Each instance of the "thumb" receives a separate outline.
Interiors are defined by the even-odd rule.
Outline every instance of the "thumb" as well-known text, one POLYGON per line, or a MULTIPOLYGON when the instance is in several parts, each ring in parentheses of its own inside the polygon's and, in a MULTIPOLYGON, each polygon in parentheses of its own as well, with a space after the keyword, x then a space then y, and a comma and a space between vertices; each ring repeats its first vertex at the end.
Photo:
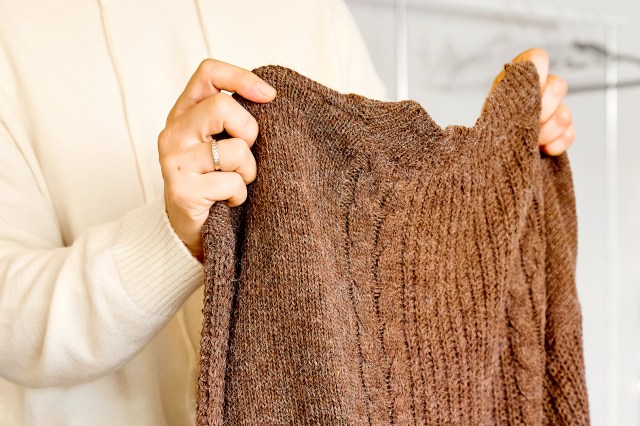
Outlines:
MULTIPOLYGON (((543 91, 546 86, 549 69, 549 58, 548 54, 544 49, 538 48, 531 48, 517 55, 512 61, 512 63, 530 61, 534 63, 538 73, 540 81, 540 90, 543 91)), ((491 91, 501 82, 505 75, 505 71, 503 69, 492 84, 491 91)))

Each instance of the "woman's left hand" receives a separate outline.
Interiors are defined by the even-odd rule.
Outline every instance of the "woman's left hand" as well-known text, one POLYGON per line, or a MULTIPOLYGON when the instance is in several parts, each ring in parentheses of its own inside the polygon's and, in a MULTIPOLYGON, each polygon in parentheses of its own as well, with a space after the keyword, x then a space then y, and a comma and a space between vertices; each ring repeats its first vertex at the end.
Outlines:
MULTIPOLYGON (((541 126, 539 140, 540 149, 547 154, 555 156, 562 154, 575 140, 575 129, 573 125, 572 113, 563 101, 567 92, 567 83, 557 75, 549 75, 549 57, 545 50, 538 48, 533 48, 520 53, 512 62, 531 61, 535 64, 540 78, 540 85, 542 93, 541 118, 541 126)), ((492 89, 504 78, 504 70, 494 80, 492 89)))

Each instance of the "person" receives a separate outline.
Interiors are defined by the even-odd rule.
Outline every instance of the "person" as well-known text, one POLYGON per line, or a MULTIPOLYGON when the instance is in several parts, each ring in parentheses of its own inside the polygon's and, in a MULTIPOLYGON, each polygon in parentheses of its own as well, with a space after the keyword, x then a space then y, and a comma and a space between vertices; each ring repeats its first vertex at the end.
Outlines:
MULTIPOLYGON (((342 0, 231 2, 212 0, 173 2, 168 0, 31 2, 1 1, 0 6, 0 245, 0 425, 186 425, 194 423, 203 275, 200 229, 212 204, 220 200, 234 207, 246 201, 247 186, 260 174, 250 149, 259 131, 255 120, 228 95, 233 91, 254 102, 270 102, 278 93, 248 70, 259 65, 282 64, 341 92, 351 92, 386 100, 386 90, 376 73, 355 23, 342 0), (220 170, 215 171, 208 136, 226 129, 231 138, 219 141, 220 170)), ((541 78, 542 106, 540 143, 544 152, 557 156, 575 139, 570 113, 563 101, 567 86, 560 77, 548 75, 548 58, 543 50, 531 49, 515 59, 535 61, 541 78)))

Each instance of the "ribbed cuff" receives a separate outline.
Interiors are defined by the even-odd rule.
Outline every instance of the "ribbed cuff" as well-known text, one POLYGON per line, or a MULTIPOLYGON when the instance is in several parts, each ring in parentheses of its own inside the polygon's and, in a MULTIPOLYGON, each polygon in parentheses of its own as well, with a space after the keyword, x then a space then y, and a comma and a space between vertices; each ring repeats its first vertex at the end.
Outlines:
POLYGON ((163 196, 146 205, 131 212, 125 216, 115 245, 112 250, 114 260, 119 272, 125 290, 132 300, 148 313, 165 316, 170 316, 181 306, 193 291, 204 282, 204 267, 189 251, 174 231, 166 214, 163 196))

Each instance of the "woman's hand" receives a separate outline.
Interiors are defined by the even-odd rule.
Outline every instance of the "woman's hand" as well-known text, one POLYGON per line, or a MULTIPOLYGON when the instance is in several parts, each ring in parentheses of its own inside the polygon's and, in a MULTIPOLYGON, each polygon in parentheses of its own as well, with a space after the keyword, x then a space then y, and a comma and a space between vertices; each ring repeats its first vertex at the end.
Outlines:
MULTIPOLYGON (((549 57, 545 50, 538 48, 534 48, 525 51, 518 55, 512 62, 531 61, 535 64, 540 78, 540 85, 542 92, 541 130, 540 129, 539 143, 541 150, 550 155, 556 156, 562 154, 575 140, 575 130, 573 124, 572 113, 564 103, 564 98, 567 92, 567 84, 563 79, 555 75, 549 75, 549 57)), ((505 74, 503 70, 494 81, 492 89, 501 81, 505 74)))
POLYGON ((200 230, 208 216, 210 207, 216 201, 225 200, 230 207, 243 204, 247 196, 246 185, 256 179, 256 163, 250 149, 258 134, 257 121, 229 95, 220 91, 236 92, 248 100, 264 103, 274 99, 277 91, 249 71, 229 64, 211 59, 206 59, 201 63, 168 115, 165 126, 158 138, 159 159, 164 181, 164 193, 167 215, 172 226, 179 237, 194 256, 202 262, 203 254, 200 230), (218 134, 225 130, 232 138, 217 141, 220 161, 220 170, 214 172, 214 163, 211 150, 210 135, 218 134))

